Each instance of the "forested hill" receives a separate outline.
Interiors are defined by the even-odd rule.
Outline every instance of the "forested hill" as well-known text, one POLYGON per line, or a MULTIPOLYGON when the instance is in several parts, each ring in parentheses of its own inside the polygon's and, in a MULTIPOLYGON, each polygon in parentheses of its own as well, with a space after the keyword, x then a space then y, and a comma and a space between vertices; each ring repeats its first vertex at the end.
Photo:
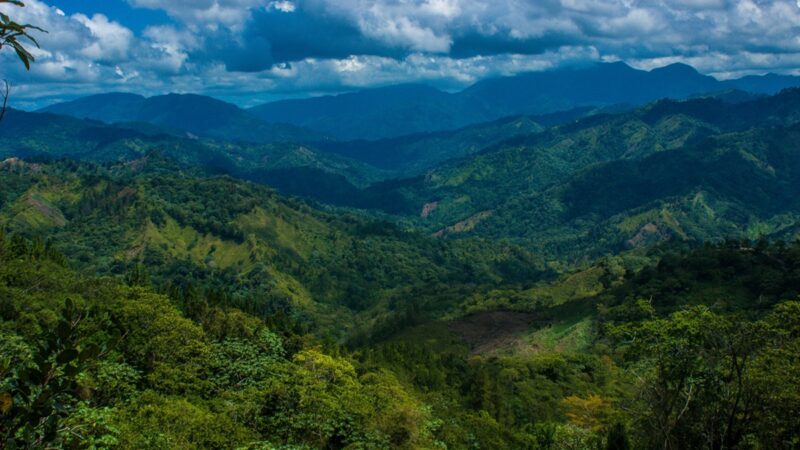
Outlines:
POLYGON ((800 0, 694 1, 586 0, 0 0, 0 450, 800 450, 800 0))
POLYGON ((700 99, 681 102, 661 101, 630 113, 595 116, 530 135, 515 138, 488 148, 474 156, 446 163, 419 178, 375 185, 365 191, 361 205, 411 216, 423 216, 419 224, 448 237, 477 236, 512 239, 544 254, 572 258, 621 250, 664 239, 699 240, 766 235, 790 238, 796 233, 798 170, 799 156, 797 123, 800 118, 800 90, 787 90, 775 96, 732 105, 718 99, 700 99))
POLYGON ((34 113, 12 110, 7 113, 0 131, 0 158, 18 157, 25 158, 67 158, 97 162, 123 162, 138 159, 155 152, 171 159, 183 167, 199 168, 213 174, 229 174, 278 186, 291 193, 295 193, 290 185, 282 184, 287 170, 302 170, 315 174, 318 182, 327 179, 352 187, 368 185, 386 177, 382 171, 366 164, 334 154, 319 151, 307 145, 288 142, 275 142, 258 144, 192 137, 181 131, 137 122, 110 124, 47 113, 34 113))
POLYGON ((19 236, 8 238, 0 235, 0 293, 2 304, 2 328, 0 332, 0 433, 4 448, 119 448, 131 449, 202 448, 343 448, 348 445, 369 448, 432 448, 439 444, 434 434, 439 420, 390 371, 361 367, 350 357, 326 353, 301 335, 266 324, 262 318, 220 305, 201 307, 187 296, 182 303, 142 286, 143 278, 129 278, 127 285, 116 279, 89 277, 68 268, 64 256, 40 240, 27 241, 19 236))
MULTIPOLYGON (((512 117, 453 130, 372 141, 297 143, 252 143, 197 136, 179 118, 198 98, 159 98, 164 120, 112 124, 61 115, 10 110, 0 127, 0 441, 3 448, 112 448, 133 449, 218 448, 284 450, 331 449, 730 450, 797 449, 800 413, 800 90, 786 90, 770 98, 732 93, 683 101, 661 100, 639 108, 581 108, 551 115, 512 117)), ((150 100, 125 95, 95 113, 112 117, 145 107, 150 100)), ((225 106, 236 123, 223 134, 256 118, 225 106)), ((78 115, 94 112, 91 99, 70 105, 78 115)))
MULTIPOLYGON (((67 268, 77 262, 59 251, 63 240, 0 236, 0 287, 3 327, 0 331, 0 431, 4 442, 23 447, 36 442, 52 447, 159 448, 490 448, 494 449, 635 448, 701 448, 710 441, 720 448, 793 448, 796 439, 800 360, 800 305, 798 301, 798 246, 733 241, 688 252, 651 253, 659 263, 611 257, 600 265, 527 290, 507 289, 473 294, 466 305, 474 312, 420 324, 411 322, 378 340, 362 341, 354 355, 332 345, 323 346, 283 313, 263 308, 251 315, 240 311, 215 291, 153 292, 145 268, 130 270, 125 277, 97 278, 67 268)), ((431 307, 407 295, 401 301, 431 307)), ((185 272, 201 286, 201 274, 185 272)))
POLYGON ((447 132, 409 136, 390 140, 306 145, 283 143, 260 145, 185 138, 132 126, 112 126, 60 116, 12 111, 0 132, 0 154, 7 156, 64 156, 94 161, 133 161, 155 151, 189 168, 200 168, 209 174, 222 173, 276 187, 281 191, 339 206, 354 207, 393 215, 407 227, 450 239, 475 236, 487 239, 509 239, 548 260, 565 262, 590 261, 609 252, 618 252, 666 240, 697 241, 766 236, 790 239, 796 234, 797 123, 800 118, 800 91, 790 89, 770 97, 753 98, 734 103, 714 96, 684 101, 663 100, 629 112, 614 113, 589 108, 559 115, 517 117, 447 132), (421 176, 380 181, 388 177, 424 172, 421 176))
POLYGON ((344 339, 356 328, 370 328, 378 318, 402 307, 396 303, 411 291, 422 297, 446 296, 464 286, 474 289, 514 283, 530 283, 543 278, 550 272, 541 260, 515 246, 481 240, 446 243, 418 233, 404 231, 392 224, 355 215, 324 213, 296 200, 286 199, 268 188, 227 177, 206 177, 179 170, 171 161, 152 156, 127 163, 105 166, 74 162, 33 164, 11 159, 0 166, 0 223, 5 230, 32 236, 49 236, 58 241, 60 247, 84 272, 122 276, 142 265, 162 289, 214 291, 239 307, 254 312, 280 311, 294 316, 319 334, 344 339), (359 314, 365 319, 357 323, 350 320, 359 314))

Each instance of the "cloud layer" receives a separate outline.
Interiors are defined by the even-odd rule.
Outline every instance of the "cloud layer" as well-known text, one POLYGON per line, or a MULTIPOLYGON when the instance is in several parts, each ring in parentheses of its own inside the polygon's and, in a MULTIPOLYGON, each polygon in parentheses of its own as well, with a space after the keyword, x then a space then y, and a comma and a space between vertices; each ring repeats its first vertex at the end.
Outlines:
POLYGON ((12 55, 5 51, 0 56, 2 76, 16 81, 20 106, 34 105, 53 98, 106 90, 127 90, 148 93, 187 91, 210 93, 243 103, 253 103, 283 94, 306 94, 392 83, 424 81, 448 88, 459 88, 482 78, 587 61, 623 60, 645 69, 678 61, 690 63, 702 71, 724 77, 769 71, 794 73, 800 66, 800 0, 243 0, 127 0, 131 7, 164 10, 172 19, 172 24, 147 27, 138 36, 124 25, 99 14, 65 14, 41 0, 29 0, 25 9, 2 5, 0 10, 14 14, 21 21, 37 24, 51 32, 39 38, 43 48, 34 52, 38 59, 30 74, 11 62, 12 55))

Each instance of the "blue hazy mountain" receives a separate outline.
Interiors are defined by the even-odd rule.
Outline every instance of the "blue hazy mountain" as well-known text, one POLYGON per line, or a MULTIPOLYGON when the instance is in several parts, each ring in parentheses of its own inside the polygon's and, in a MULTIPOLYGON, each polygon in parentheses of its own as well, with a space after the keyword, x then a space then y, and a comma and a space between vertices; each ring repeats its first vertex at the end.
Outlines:
POLYGON ((789 87, 800 86, 800 78, 782 75, 748 76, 740 79, 720 81, 684 64, 674 64, 649 71, 637 70, 622 62, 597 64, 484 80, 460 92, 450 93, 420 84, 400 85, 330 96, 272 102, 246 110, 206 96, 173 94, 148 98, 132 94, 113 93, 92 96, 47 107, 43 111, 112 123, 121 122, 149 123, 202 136, 256 142, 296 141, 307 142, 325 140, 327 135, 342 140, 374 140, 455 129, 516 115, 542 115, 584 107, 637 106, 664 98, 679 99, 736 92, 771 95, 789 87))
POLYGON ((80 98, 69 102, 52 105, 40 111, 109 123, 132 122, 147 123, 174 130, 180 130, 193 135, 237 141, 243 141, 259 143, 317 141, 325 138, 320 134, 293 125, 278 123, 266 123, 239 107, 207 96, 172 94, 147 98, 135 94, 109 93, 80 98))
POLYGON ((379 139, 416 133, 446 130, 520 114, 545 114, 587 106, 639 105, 663 98, 683 99, 702 94, 729 91, 735 89, 762 94, 773 94, 787 87, 800 86, 800 78, 772 75, 723 81, 702 74, 686 64, 675 64, 649 71, 637 70, 623 63, 608 63, 525 74, 481 81, 459 93, 446 93, 430 87, 417 85, 403 85, 332 96, 274 102, 252 108, 251 112, 266 122, 275 123, 284 122, 313 129, 344 139, 379 139))
POLYGON ((273 123, 284 122, 302 126, 327 133, 342 139, 376 139, 425 132, 459 128, 466 125, 496 119, 496 115, 474 103, 469 98, 444 92, 428 86, 412 84, 365 90, 361 92, 296 100, 287 100, 270 103, 250 109, 253 114, 267 122, 273 123))

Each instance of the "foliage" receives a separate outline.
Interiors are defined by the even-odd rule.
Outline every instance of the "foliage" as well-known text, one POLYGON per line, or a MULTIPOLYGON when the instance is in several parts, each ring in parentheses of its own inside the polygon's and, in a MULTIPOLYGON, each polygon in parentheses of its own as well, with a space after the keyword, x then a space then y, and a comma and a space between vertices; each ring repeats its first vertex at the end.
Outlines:
POLYGON ((204 178, 176 172, 169 162, 154 156, 140 162, 142 166, 114 165, 107 167, 63 162, 6 168, 1 182, 5 199, 0 208, 0 219, 10 230, 31 235, 44 232, 63 242, 62 249, 71 255, 81 269, 100 274, 124 275, 131 286, 153 286, 177 300, 188 317, 199 321, 215 307, 230 306, 284 323, 295 321, 343 341, 355 329, 369 336, 380 323, 398 322, 416 298, 422 305, 421 316, 436 308, 450 309, 458 299, 456 292, 480 285, 490 287, 505 283, 527 283, 550 275, 538 258, 512 245, 482 241, 465 241, 449 245, 417 233, 404 231, 395 225, 353 214, 336 215, 317 210, 302 202, 280 197, 269 189, 225 177, 204 178), (365 321, 336 320, 361 315, 365 321))
MULTIPOLYGON (((28 24, 20 24, 14 21, 6 14, 0 12, 0 49, 7 46, 12 48, 26 68, 30 70, 30 64, 35 58, 25 47, 25 40, 38 47, 38 43, 34 37, 30 35, 30 31, 37 31, 44 32, 41 28, 28 24)), ((25 7, 21 1, 13 0, 0 0, 0 4, 9 4, 14 6, 25 7)))
MULTIPOLYGON (((4 13, 0 12, 0 51, 4 47, 10 47, 16 54, 27 70, 30 70, 30 64, 36 59, 25 46, 31 44, 39 48, 39 44, 29 32, 36 31, 45 32, 40 28, 30 24, 21 24, 12 20, 10 16, 4 13)), ((3 80, 3 85, 4 91, 0 94, 2 97, 2 105, 0 105, 0 122, 4 118, 8 108, 8 102, 10 94, 11 85, 7 80, 3 80)), ((18 0, 0 0, 0 6, 7 4, 24 8, 24 4, 18 0)))
POLYGON ((414 448, 435 446, 429 425, 430 413, 390 373, 380 370, 359 370, 345 357, 335 357, 309 347, 287 355, 282 338, 258 320, 229 311, 230 319, 242 326, 219 333, 218 324, 212 324, 219 340, 185 317, 168 298, 138 286, 132 288, 109 279, 87 278, 61 266, 58 258, 33 256, 17 237, 0 242, 0 304, 3 341, 0 346, 2 406, 0 433, 6 446, 32 448, 173 448, 178 447, 227 448, 245 447, 258 442, 281 445, 341 448, 347 445, 372 448, 414 448))

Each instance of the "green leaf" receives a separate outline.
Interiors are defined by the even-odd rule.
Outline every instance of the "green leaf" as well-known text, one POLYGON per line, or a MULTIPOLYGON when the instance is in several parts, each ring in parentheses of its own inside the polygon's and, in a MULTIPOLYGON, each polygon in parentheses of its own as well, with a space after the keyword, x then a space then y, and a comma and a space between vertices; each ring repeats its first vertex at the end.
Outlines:
POLYGON ((57 362, 62 365, 67 364, 75 360, 79 355, 78 351, 74 349, 66 349, 59 354, 56 359, 57 362))
POLYGON ((71 328, 68 322, 61 320, 58 325, 57 332, 58 337, 63 341, 67 340, 71 333, 71 328))
POLYGON ((100 354, 100 348, 96 345, 92 344, 83 349, 80 354, 79 359, 82 362, 95 358, 100 354))

